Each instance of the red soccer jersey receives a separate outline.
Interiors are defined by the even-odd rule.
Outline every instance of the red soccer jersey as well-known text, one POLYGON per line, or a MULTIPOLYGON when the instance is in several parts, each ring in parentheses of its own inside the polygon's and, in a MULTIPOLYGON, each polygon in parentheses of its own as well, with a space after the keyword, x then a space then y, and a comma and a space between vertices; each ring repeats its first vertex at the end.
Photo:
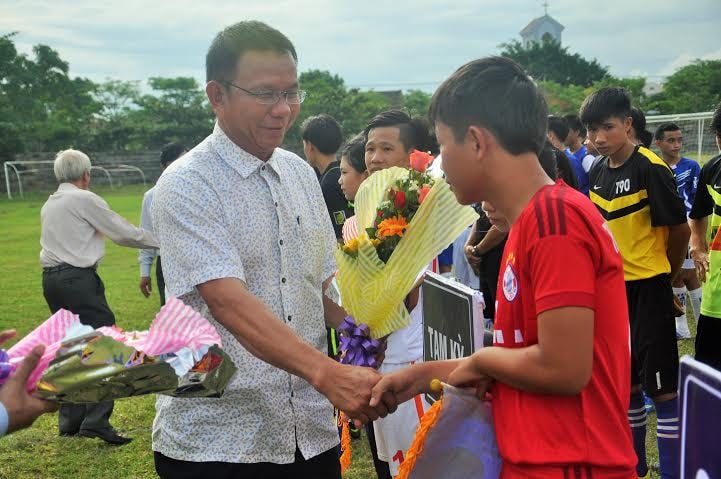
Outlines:
POLYGON ((563 477, 564 466, 570 466, 571 478, 576 464, 592 465, 593 477, 634 477, 636 460, 627 415, 630 393, 630 335, 622 260, 609 229, 589 199, 559 180, 556 184, 544 187, 536 193, 511 229, 501 263, 493 345, 506 348, 524 348, 538 343, 537 317, 543 312, 562 307, 586 307, 594 310, 593 366, 591 380, 579 394, 567 396, 528 393, 498 382, 493 388, 493 411, 499 450, 504 461, 505 477, 563 477), (559 466, 556 474, 543 473, 543 466, 559 466))

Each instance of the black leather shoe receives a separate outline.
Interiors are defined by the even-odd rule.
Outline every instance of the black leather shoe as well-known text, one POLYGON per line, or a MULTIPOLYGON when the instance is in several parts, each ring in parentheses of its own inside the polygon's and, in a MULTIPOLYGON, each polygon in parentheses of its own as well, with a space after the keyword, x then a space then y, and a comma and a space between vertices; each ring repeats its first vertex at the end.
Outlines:
POLYGON ((79 433, 80 436, 91 438, 99 438, 110 444, 117 445, 123 445, 131 442, 133 439, 119 435, 114 429, 110 428, 111 429, 101 430, 100 431, 94 430, 81 430, 79 433))
POLYGON ((59 432, 59 436, 64 437, 70 437, 78 435, 79 431, 75 430, 77 431, 61 431, 59 432))

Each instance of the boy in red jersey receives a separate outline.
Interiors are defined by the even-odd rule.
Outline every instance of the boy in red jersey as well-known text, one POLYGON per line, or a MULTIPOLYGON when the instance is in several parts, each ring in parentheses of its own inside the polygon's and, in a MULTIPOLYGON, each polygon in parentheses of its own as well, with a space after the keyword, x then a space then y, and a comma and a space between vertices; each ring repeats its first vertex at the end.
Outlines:
POLYGON ((383 394, 393 393, 400 402, 422 391, 428 392, 431 378, 438 378, 454 385, 476 387, 480 394, 492 392, 494 422, 503 465, 502 478, 635 478, 635 458, 627 417, 630 367, 629 332, 622 261, 607 225, 587 198, 561 181, 554 183, 542 169, 536 154, 542 150, 546 131, 547 107, 541 93, 522 69, 510 59, 494 57, 469 62, 448 78, 434 94, 430 110, 443 156, 446 177, 460 203, 485 202, 496 223, 507 222, 510 230, 501 265, 493 347, 484 348, 465 359, 424 363, 385 376, 373 389, 371 404, 377 403, 383 394))

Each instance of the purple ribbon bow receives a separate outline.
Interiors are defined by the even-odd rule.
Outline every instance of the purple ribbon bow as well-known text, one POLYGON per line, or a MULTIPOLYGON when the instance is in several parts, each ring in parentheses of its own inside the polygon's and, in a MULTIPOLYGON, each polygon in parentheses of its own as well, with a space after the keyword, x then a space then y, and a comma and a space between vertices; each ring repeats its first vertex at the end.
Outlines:
POLYGON ((9 357, 7 353, 4 349, 0 349, 0 384, 3 384, 15 368, 9 361, 9 357))
POLYGON ((340 334, 340 350, 341 354, 340 363, 375 368, 377 365, 376 355, 379 351, 381 343, 377 340, 371 338, 369 327, 365 324, 356 325, 352 317, 346 316, 342 323, 337 329, 340 334))

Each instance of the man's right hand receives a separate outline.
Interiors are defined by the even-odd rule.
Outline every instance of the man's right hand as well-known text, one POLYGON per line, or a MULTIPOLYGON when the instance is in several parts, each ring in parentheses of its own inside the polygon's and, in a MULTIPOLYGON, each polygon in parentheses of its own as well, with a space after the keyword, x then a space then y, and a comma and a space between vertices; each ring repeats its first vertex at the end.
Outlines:
POLYGON ((481 263, 482 258, 473 254, 473 247, 470 245, 466 245, 464 249, 464 252, 468 262, 471 265, 477 265, 481 263))
POLYGON ((690 251, 690 255, 695 265, 698 277, 701 282, 705 282, 707 274, 709 270, 709 256, 708 252, 697 249, 692 246, 690 251))
POLYGON ((141 277, 140 284, 140 290, 141 292, 146 298, 149 297, 152 291, 152 282, 150 277, 141 277))
POLYGON ((371 390, 381 378, 380 373, 373 368, 345 365, 335 362, 328 362, 319 374, 316 389, 329 399, 332 404, 352 418, 366 423, 396 411, 397 404, 394 396, 390 394, 384 395, 375 407, 370 407, 371 390))

